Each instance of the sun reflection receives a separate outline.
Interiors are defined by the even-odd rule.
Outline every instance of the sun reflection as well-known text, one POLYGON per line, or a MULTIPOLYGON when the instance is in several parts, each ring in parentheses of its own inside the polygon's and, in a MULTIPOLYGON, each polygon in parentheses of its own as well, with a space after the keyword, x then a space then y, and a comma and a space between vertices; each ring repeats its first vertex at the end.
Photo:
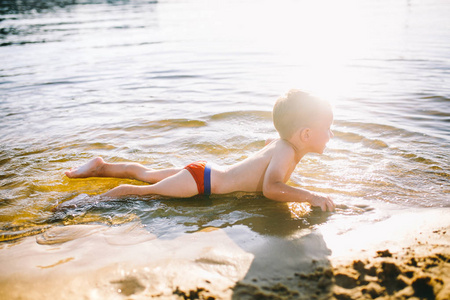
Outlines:
POLYGON ((370 43, 372 43, 368 35, 370 27, 362 12, 360 4, 356 1, 289 1, 277 2, 277 7, 271 7, 269 24, 262 30, 257 38, 264 45, 266 49, 270 49, 277 54, 290 71, 280 74, 280 80, 287 86, 299 86, 326 98, 333 102, 341 95, 348 94, 356 88, 355 84, 358 74, 354 67, 354 61, 365 56, 371 51, 370 43))
POLYGON ((304 217, 309 214, 312 210, 311 211, 311 207, 308 203, 304 202, 289 202, 288 205, 291 215, 291 218, 294 219, 300 219, 304 217))

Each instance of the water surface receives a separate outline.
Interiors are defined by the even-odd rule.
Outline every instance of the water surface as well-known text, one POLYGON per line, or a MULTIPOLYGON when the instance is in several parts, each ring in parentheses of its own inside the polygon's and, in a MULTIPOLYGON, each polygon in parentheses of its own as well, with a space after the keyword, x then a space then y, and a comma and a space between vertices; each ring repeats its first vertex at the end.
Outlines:
POLYGON ((295 236, 304 229, 315 228, 326 222, 344 220, 351 224, 376 220, 397 210, 421 207, 450 207, 450 168, 448 156, 450 148, 450 36, 449 2, 442 0, 410 1, 270 1, 80 1, 46 1, 39 6, 33 1, 10 1, 0 7, 0 240, 6 241, 41 232, 52 226, 89 223, 120 224, 138 220, 160 238, 170 238, 211 226, 228 229, 244 226, 259 234, 285 238, 295 236), (112 179, 68 180, 62 172, 99 155, 109 162, 139 162, 154 168, 181 167, 200 158, 224 165, 237 162, 264 146, 265 139, 276 136, 270 113, 276 97, 294 87, 309 90, 331 100, 335 109, 334 137, 324 155, 307 155, 294 172, 290 184, 331 195, 340 206, 336 214, 324 214, 314 211, 305 216, 291 206, 270 201, 259 195, 238 194, 190 199, 134 198, 85 206, 64 212, 52 213, 53 206, 83 194, 96 195, 120 184, 136 181, 112 179))

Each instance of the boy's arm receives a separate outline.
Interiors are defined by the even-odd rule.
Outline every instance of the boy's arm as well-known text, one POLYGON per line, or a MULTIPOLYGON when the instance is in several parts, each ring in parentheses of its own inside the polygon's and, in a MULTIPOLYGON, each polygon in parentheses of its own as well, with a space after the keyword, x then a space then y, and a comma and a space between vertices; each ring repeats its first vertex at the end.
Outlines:
POLYGON ((280 149, 283 150, 274 154, 269 164, 264 177, 263 188, 263 192, 264 196, 272 200, 284 202, 308 202, 313 206, 320 206, 323 211, 334 211, 335 205, 329 197, 324 197, 304 189, 290 186, 285 184, 284 180, 292 162, 294 161, 295 153, 292 149, 280 149))

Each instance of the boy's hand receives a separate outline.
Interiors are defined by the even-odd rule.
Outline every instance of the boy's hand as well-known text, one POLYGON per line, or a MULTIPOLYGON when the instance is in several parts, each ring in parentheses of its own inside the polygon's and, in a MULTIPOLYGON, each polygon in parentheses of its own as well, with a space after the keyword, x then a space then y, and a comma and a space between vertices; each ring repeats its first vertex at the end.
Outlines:
POLYGON ((329 196, 323 196, 316 194, 314 194, 313 198, 309 201, 312 206, 317 206, 321 207, 322 211, 334 211, 336 206, 329 196))

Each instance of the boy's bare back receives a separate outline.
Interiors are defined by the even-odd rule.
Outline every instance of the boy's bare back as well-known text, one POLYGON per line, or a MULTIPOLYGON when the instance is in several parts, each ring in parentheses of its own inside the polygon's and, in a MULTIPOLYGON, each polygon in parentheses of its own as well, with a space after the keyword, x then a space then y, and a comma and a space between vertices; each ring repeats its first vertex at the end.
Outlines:
POLYGON ((225 168, 213 167, 211 175, 212 194, 225 194, 238 191, 247 192, 264 192, 264 181, 267 171, 272 172, 275 170, 280 174, 284 183, 288 181, 300 158, 296 155, 294 147, 286 141, 278 139, 268 144, 261 150, 242 161, 225 168), (272 161, 272 165, 269 169, 269 167, 272 161))

